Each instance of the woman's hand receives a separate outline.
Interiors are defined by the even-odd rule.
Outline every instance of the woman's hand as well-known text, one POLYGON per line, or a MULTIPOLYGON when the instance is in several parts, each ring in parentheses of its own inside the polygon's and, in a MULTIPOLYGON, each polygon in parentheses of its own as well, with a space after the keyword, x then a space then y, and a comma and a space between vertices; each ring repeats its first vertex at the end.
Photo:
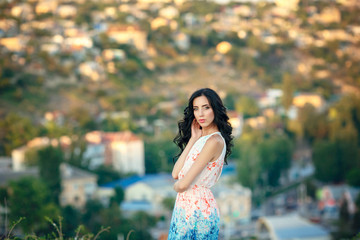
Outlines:
POLYGON ((201 131, 199 123, 195 120, 197 119, 194 119, 191 126, 191 139, 192 137, 195 141, 196 140, 200 138, 202 134, 202 129, 201 131))

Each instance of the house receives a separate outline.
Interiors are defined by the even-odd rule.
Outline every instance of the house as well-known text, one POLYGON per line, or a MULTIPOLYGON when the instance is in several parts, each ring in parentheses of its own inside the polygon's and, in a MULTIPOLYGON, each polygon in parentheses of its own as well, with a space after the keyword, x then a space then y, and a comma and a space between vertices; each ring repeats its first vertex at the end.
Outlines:
POLYGON ((112 60, 120 61, 125 59, 126 58, 126 54, 125 54, 124 50, 120 49, 104 49, 102 53, 103 59, 106 61, 114 61, 112 60))
POLYGON ((245 125, 248 125, 254 129, 261 129, 265 127, 266 122, 266 118, 263 116, 256 116, 258 117, 247 118, 245 121, 245 125))
POLYGON ((286 9, 293 11, 296 11, 298 8, 299 0, 275 0, 275 3, 278 7, 286 9))
POLYGON ((16 34, 17 34, 17 25, 16 20, 12 19, 0 19, 0 39, 4 37, 5 35, 5 33, 11 34, 12 36, 16 34))
POLYGON ((11 15, 17 18, 20 18, 24 20, 28 20, 28 21, 32 20, 34 16, 33 11, 30 4, 24 3, 22 4, 18 4, 11 8, 11 15))
POLYGON ((58 146, 60 143, 60 146, 64 148, 68 147, 71 143, 71 139, 67 136, 63 136, 58 139, 51 139, 47 137, 37 137, 30 141, 25 145, 15 149, 11 152, 12 162, 12 168, 15 172, 19 171, 23 171, 27 169, 28 168, 27 163, 27 161, 31 161, 31 159, 26 159, 26 154, 29 150, 36 149, 40 149, 50 145, 54 146, 58 146))
POLYGON ((231 49, 232 47, 231 43, 230 43, 226 41, 224 41, 220 42, 219 44, 217 44, 216 48, 217 52, 221 53, 219 54, 224 54, 228 53, 231 49))
POLYGON ((73 206, 77 208, 82 208, 85 206, 86 202, 94 198, 96 193, 97 187, 97 177, 96 175, 70 165, 66 163, 62 163, 60 167, 61 177, 61 185, 62 191, 60 195, 60 205, 63 206, 69 205, 73 206))
POLYGON ((71 18, 76 16, 77 12, 77 8, 75 6, 71 5, 62 5, 58 7, 56 11, 57 15, 62 18, 71 18))
POLYGON ((69 30, 70 29, 65 30, 65 35, 70 35, 70 37, 65 37, 64 42, 65 47, 72 48, 92 48, 93 46, 93 41, 87 33, 81 32, 74 28, 69 30), (69 31, 73 30, 73 32, 72 33, 69 31))
POLYGON ((318 95, 320 94, 312 93, 302 93, 295 95, 293 98, 293 105, 298 108, 302 108, 303 107, 307 104, 309 104, 313 105, 316 109, 320 110, 324 108, 326 103, 322 96, 318 95))
POLYGON ((90 165, 93 169, 101 164, 110 165, 117 171, 124 173, 135 173, 143 176, 145 172, 144 151, 144 141, 130 131, 118 132, 108 132, 94 131, 86 134, 85 136, 88 146, 84 154, 90 159, 90 165))
POLYGON ((43 0, 45 1, 40 1, 36 4, 35 11, 37 15, 45 14, 50 13, 54 13, 56 10, 58 5, 58 1, 56 0, 43 0))
POLYGON ((51 55, 54 55, 59 52, 60 48, 60 46, 54 43, 45 43, 41 45, 41 51, 42 51, 46 52, 51 55))
POLYGON ((24 37, 17 36, 17 37, 0 38, 0 45, 4 46, 8 51, 13 52, 20 52, 24 50, 28 41, 28 38, 24 37))
POLYGON ((118 12, 116 7, 106 7, 104 10, 105 15, 107 18, 114 19, 117 17, 118 12))
POLYGON ((258 104, 260 108, 264 108, 275 107, 278 105, 283 94, 282 90, 280 89, 267 89, 265 93, 259 98, 258 99, 258 104))
POLYGON ((45 112, 44 116, 43 123, 52 122, 56 123, 57 125, 62 126, 65 122, 65 120, 64 113, 58 110, 54 110, 56 111, 49 111, 45 112))
POLYGON ((152 30, 156 30, 160 28, 161 27, 169 26, 171 30, 175 31, 178 27, 178 23, 174 20, 169 19, 161 17, 157 17, 151 21, 151 28, 152 30))
POLYGON ((316 21, 320 22, 324 24, 335 23, 339 23, 341 20, 341 15, 340 10, 336 7, 325 7, 320 13, 320 14, 314 16, 316 21))
POLYGON ((166 6, 168 7, 161 8, 159 11, 159 16, 160 16, 167 19, 173 19, 179 16, 179 11, 176 7, 172 6, 166 6))
MULTIPOLYGON (((173 185, 174 181, 171 174, 165 173, 161 173, 159 174, 149 174, 142 176, 134 176, 105 184, 100 187, 101 191, 110 193, 110 189, 114 189, 117 187, 121 187, 125 192, 125 196, 124 201, 121 205, 122 210, 127 214, 130 215, 135 212, 140 210, 145 211, 154 215, 159 215, 166 211, 162 203, 165 198, 175 198, 177 193, 173 189, 173 185)), ((112 196, 109 193, 108 196, 112 196)))
POLYGON ((173 38, 174 38, 175 43, 176 47, 177 47, 181 50, 185 51, 189 50, 190 46, 190 39, 189 35, 186 34, 181 32, 179 32, 175 34, 173 38))
MULTIPOLYGON (((11 181, 15 181, 20 179, 24 177, 39 177, 39 172, 38 168, 36 168, 32 167, 34 168, 29 168, 25 170, 19 171, 14 171, 10 169, 4 168, 0 169, 0 187, 6 187, 11 181)), ((1 209, 1 204, 0 207, 1 209)))
POLYGON ((331 234, 320 226, 310 222, 303 218, 299 216, 295 215, 284 215, 282 216, 268 216, 259 218, 256 224, 256 238, 260 240, 278 240, 301 239, 324 240, 328 240, 332 239, 331 234))
POLYGON ((232 134, 234 137, 238 137, 241 135, 244 122, 243 116, 237 112, 235 111, 228 111, 227 114, 229 118, 229 122, 231 125, 233 129, 232 130, 232 134))
POLYGON ((135 46, 138 50, 143 51, 145 51, 147 47, 147 34, 145 31, 141 30, 139 26, 135 25, 113 25, 108 28, 106 34, 107 32, 108 37, 116 41, 117 43, 122 44, 129 44, 135 46))
POLYGON ((79 65, 78 70, 79 74, 86 79, 88 79, 94 82, 99 82, 105 80, 105 74, 104 70, 98 63, 93 61, 88 61, 90 62, 84 62, 79 65))

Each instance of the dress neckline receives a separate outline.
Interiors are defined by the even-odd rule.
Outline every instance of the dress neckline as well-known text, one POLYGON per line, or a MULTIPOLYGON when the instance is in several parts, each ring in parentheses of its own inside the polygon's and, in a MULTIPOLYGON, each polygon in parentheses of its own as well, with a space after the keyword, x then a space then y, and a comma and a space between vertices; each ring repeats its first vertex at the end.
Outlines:
POLYGON ((220 131, 217 131, 210 134, 199 137, 201 138, 205 137, 210 136, 216 133, 220 133, 220 131))

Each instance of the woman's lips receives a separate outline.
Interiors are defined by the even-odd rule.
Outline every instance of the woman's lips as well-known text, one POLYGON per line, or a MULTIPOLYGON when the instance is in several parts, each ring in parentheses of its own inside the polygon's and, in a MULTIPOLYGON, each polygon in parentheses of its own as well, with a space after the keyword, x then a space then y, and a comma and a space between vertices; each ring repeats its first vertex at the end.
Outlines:
POLYGON ((199 123, 204 123, 205 121, 205 119, 201 119, 200 118, 199 123))

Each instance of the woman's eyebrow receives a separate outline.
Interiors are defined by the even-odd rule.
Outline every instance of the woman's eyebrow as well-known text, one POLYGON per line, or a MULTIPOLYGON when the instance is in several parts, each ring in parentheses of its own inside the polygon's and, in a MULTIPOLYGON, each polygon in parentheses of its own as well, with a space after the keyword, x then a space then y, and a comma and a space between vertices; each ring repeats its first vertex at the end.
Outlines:
MULTIPOLYGON (((205 104, 200 107, 209 106, 209 104, 205 104)), ((194 108, 199 106, 196 105, 193 106, 194 108)))

